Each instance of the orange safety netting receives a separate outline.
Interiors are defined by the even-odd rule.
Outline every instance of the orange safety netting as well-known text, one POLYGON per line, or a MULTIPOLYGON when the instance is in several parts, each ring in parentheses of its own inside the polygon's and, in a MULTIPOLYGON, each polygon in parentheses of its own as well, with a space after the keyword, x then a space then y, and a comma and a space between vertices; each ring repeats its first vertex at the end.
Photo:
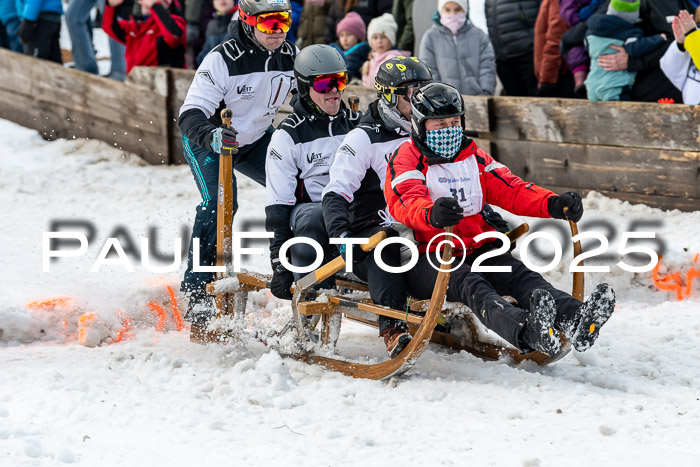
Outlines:
POLYGON ((86 344, 85 343, 86 332, 89 327, 96 317, 96 313, 92 312, 82 314, 79 318, 78 329, 78 342, 82 345, 86 344))
MULTIPOLYGON (((693 267, 689 268, 685 275, 680 272, 669 273, 663 278, 659 278, 659 273, 662 257, 659 257, 659 261, 652 271, 652 279, 655 285, 661 290, 675 292, 678 300, 691 297, 693 281, 695 277, 700 277, 700 270, 693 267)), ((697 263, 700 256, 700 252, 693 258, 693 263, 697 263)))
POLYGON ((50 310, 57 307, 62 306, 72 306, 73 302, 73 298, 69 297, 56 297, 42 300, 36 300, 31 302, 26 305, 27 308, 34 310, 42 309, 43 310, 50 310))
MULTIPOLYGON (((180 331, 186 327, 179 311, 179 307, 175 292, 171 286, 166 286, 170 299, 170 307, 177 331, 180 331)), ((148 302, 148 306, 158 317, 158 322, 156 325, 156 331, 162 332, 165 328, 167 317, 166 309, 159 303, 151 301, 148 302)))
POLYGON ((118 331, 116 336, 112 339, 111 344, 115 343, 120 342, 125 338, 129 337, 133 337, 133 333, 127 333, 131 325, 131 321, 128 315, 124 314, 120 309, 116 313, 122 322, 123 326, 118 331))
MULTIPOLYGON (((94 312, 85 312, 78 316, 76 333, 70 335, 69 327, 76 330, 75 318, 71 319, 63 315, 63 325, 67 337, 77 338, 80 344, 84 345, 88 329, 97 323, 99 316, 94 312)), ((68 308, 80 314, 79 308, 75 308, 75 300, 71 297, 63 296, 35 300, 26 304, 27 308, 34 311, 39 310, 49 312, 64 311, 68 308)), ((175 327, 178 332, 188 328, 180 312, 177 296, 172 286, 166 285, 169 298, 167 306, 172 314, 175 327)), ((114 337, 107 341, 110 344, 121 342, 127 338, 133 337, 133 333, 129 332, 132 327, 132 319, 121 310, 117 310, 116 314, 122 325, 114 337)), ((166 309, 163 304, 150 300, 147 305, 157 316, 158 320, 155 327, 156 331, 161 332, 165 330, 168 317, 166 309)), ((162 286, 162 280, 157 284, 151 284, 157 286, 162 286)))
POLYGON ((170 297, 171 303, 171 307, 173 315, 175 320, 176 326, 177 331, 181 331, 185 326, 181 315, 179 311, 179 307, 177 299, 174 290, 171 286, 166 286, 170 297))

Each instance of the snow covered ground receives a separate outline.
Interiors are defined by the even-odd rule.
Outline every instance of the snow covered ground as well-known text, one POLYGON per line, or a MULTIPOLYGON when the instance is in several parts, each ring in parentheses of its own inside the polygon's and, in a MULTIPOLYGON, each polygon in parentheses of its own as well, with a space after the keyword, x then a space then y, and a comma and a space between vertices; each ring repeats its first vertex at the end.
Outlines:
MULTIPOLYGON (((121 226, 137 246, 152 226, 157 229, 159 252, 172 257, 172 240, 191 224, 199 197, 188 167, 151 167, 100 142, 83 140, 46 142, 34 131, 0 120, 0 196, 5 207, 0 233, 0 466, 86 465, 407 465, 696 465, 700 416, 700 301, 694 296, 678 302, 674 293, 657 291, 649 273, 625 273, 610 259, 611 272, 587 274, 587 293, 596 282, 607 281, 617 290, 619 306, 593 349, 584 354, 571 354, 551 367, 483 361, 469 355, 430 346, 409 374, 388 382, 356 380, 283 358, 258 343, 201 346, 189 343, 186 329, 179 332, 169 308, 168 285, 177 289, 183 268, 167 274, 150 273, 130 256, 135 272, 126 272, 123 266, 105 265, 97 272, 89 272, 107 238, 121 226), (56 260, 42 273, 42 234, 54 220, 88 220, 96 230, 85 256, 56 260), (147 303, 161 304, 168 315, 163 331, 157 331, 159 316, 147 303), (132 323, 124 330, 126 316, 132 323)), ((592 195, 586 199, 586 220, 608 220, 624 231, 632 220, 662 220, 656 231, 667 247, 660 274, 689 271, 700 248, 700 213, 665 212, 592 195)), ((374 331, 345 321, 339 343, 342 354, 382 359, 382 346, 374 331)), ((239 175, 240 208, 236 226, 261 219, 262 188, 239 175)), ((252 294, 248 311, 262 320, 290 314, 288 304, 260 292, 252 294)), ((267 256, 247 257, 245 268, 269 273, 267 256)), ((571 286, 563 264, 547 276, 566 290, 571 286)), ((691 296, 700 293, 700 280, 696 280, 691 296)))

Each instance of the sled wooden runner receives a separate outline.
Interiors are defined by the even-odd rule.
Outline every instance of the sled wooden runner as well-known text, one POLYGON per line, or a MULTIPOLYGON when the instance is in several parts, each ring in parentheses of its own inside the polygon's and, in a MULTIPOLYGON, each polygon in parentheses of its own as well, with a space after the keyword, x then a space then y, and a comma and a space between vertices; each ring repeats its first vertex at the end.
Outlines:
MULTIPOLYGON (((291 355, 295 358, 308 363, 321 365, 329 369, 353 377, 379 380, 401 375, 410 369, 423 352, 429 343, 444 303, 450 274, 449 269, 452 256, 452 247, 448 242, 442 256, 443 262, 437 276, 431 299, 430 306, 420 325, 416 330, 410 343, 395 357, 386 361, 374 364, 364 364, 340 360, 328 357, 313 355, 291 355)), ((447 227, 446 232, 451 233, 453 228, 447 227)))

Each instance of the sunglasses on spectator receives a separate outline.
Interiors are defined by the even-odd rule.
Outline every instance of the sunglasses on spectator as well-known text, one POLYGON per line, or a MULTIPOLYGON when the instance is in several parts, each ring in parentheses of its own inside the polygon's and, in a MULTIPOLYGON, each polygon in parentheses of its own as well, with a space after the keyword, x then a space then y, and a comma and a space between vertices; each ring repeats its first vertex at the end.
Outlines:
POLYGON ((317 92, 323 94, 333 92, 333 90, 342 91, 346 88, 348 79, 346 72, 338 72, 340 73, 335 73, 316 76, 313 80, 313 89, 317 92))
POLYGON ((280 30, 285 33, 289 31, 292 21, 291 14, 285 11, 277 12, 262 13, 256 16, 251 16, 246 14, 240 9, 240 19, 247 24, 255 27, 262 32, 266 34, 272 34, 276 33, 280 30))

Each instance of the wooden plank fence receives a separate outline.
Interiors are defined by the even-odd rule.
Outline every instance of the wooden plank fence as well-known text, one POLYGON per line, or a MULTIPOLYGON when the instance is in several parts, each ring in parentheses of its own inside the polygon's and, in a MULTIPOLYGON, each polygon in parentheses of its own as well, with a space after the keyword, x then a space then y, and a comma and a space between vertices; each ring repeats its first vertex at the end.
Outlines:
MULTIPOLYGON (((596 190, 608 196, 667 209, 700 210, 700 106, 666 105, 651 103, 619 102, 592 103, 582 100, 465 96, 468 129, 478 133, 477 143, 522 178, 559 192, 572 189, 582 192, 596 190)), ((178 115, 195 71, 160 68, 135 68, 125 83, 120 83, 0 49, 0 117, 37 130, 47 139, 83 137, 100 139, 142 157, 151 164, 184 164, 177 120, 178 115)), ((375 90, 349 85, 344 96, 358 95, 363 110, 376 97, 375 90)), ((275 120, 277 124, 292 110, 286 103, 275 120)))
POLYGON ((67 68, 51 62, 0 49, 0 117, 37 130, 47 139, 64 138, 96 138, 127 151, 140 155, 151 164, 161 164, 170 162, 167 140, 167 118, 168 114, 166 94, 167 88, 160 85, 167 75, 167 70, 154 68, 146 73, 137 73, 133 76, 149 77, 152 86, 138 85, 134 78, 125 84, 67 68))

